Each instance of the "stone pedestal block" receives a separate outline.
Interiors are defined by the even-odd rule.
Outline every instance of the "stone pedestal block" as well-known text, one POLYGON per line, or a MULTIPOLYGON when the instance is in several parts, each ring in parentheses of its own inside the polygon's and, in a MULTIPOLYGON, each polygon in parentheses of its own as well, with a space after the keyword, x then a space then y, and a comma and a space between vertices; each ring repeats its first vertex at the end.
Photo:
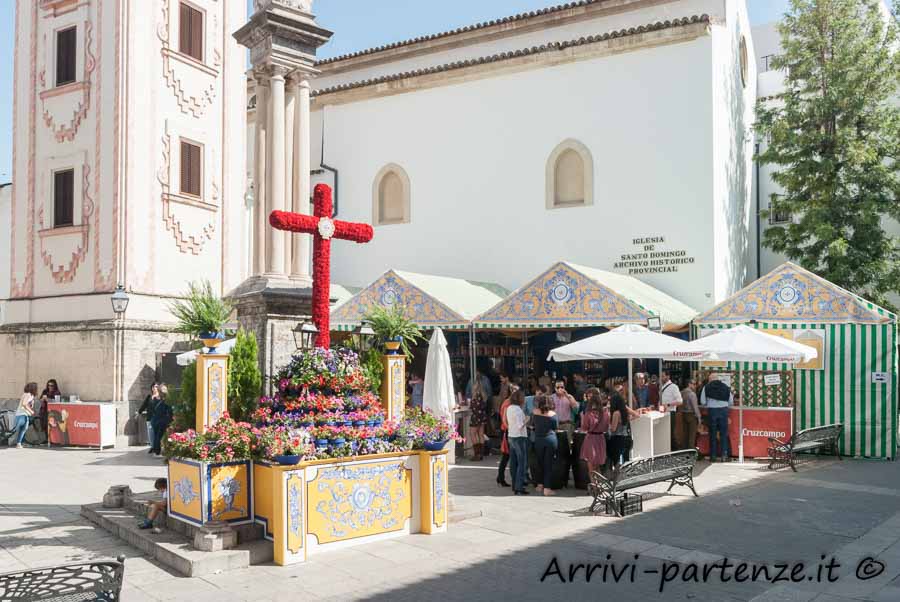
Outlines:
POLYGON ((213 521, 197 529, 194 538, 194 546, 197 550, 209 552, 216 552, 233 548, 237 545, 237 534, 227 522, 221 521, 213 521))
POLYGON ((273 375, 288 362, 297 349, 292 331, 301 320, 310 320, 312 303, 312 288, 299 286, 293 281, 286 279, 269 279, 262 277, 252 277, 229 295, 237 311, 237 319, 242 328, 255 334, 259 348, 260 370, 264 377, 265 389, 271 395, 273 375))
POLYGON ((132 491, 128 485, 112 485, 103 497, 102 504, 103 508, 120 508, 124 506, 127 501, 132 495, 132 491))

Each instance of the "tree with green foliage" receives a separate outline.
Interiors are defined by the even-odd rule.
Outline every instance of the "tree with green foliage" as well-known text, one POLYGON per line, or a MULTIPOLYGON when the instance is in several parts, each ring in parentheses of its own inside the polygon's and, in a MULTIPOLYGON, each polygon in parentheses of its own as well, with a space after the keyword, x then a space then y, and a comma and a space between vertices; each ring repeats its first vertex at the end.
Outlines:
POLYGON ((235 344, 230 353, 229 360, 229 380, 228 385, 229 413, 237 421, 246 421, 256 409, 259 397, 262 391, 262 377, 259 369, 258 358, 258 345, 254 335, 240 328, 237 334, 235 344))
POLYGON ((779 26, 783 52, 772 60, 772 68, 784 71, 786 89, 779 97, 758 102, 756 127, 765 148, 756 159, 773 167, 772 178, 782 191, 771 196, 769 209, 762 212, 763 218, 774 212, 791 214, 789 223, 768 227, 763 236, 763 244, 840 286, 885 306, 890 292, 900 292, 900 242, 884 230, 885 219, 900 220, 900 102, 900 53, 897 21, 883 11, 880 0, 791 0, 790 10, 779 26))
POLYGON ((178 399, 170 403, 173 408, 173 423, 175 432, 182 432, 186 430, 195 428, 196 424, 196 362, 192 362, 183 368, 181 375, 181 384, 180 393, 178 399))

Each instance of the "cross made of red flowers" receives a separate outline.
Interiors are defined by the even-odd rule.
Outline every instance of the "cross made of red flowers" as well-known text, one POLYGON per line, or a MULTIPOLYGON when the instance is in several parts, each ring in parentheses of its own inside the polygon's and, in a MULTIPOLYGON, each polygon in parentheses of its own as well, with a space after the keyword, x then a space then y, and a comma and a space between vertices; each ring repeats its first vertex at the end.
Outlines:
POLYGON ((330 345, 330 255, 332 239, 350 240, 359 243, 366 243, 372 240, 374 233, 373 229, 369 224, 348 222, 332 219, 333 211, 332 192, 328 185, 319 183, 314 190, 314 212, 313 216, 281 211, 273 211, 269 216, 270 225, 274 228, 290 232, 312 234, 314 238, 313 249, 313 288, 312 319, 318 331, 315 346, 327 349, 330 345))

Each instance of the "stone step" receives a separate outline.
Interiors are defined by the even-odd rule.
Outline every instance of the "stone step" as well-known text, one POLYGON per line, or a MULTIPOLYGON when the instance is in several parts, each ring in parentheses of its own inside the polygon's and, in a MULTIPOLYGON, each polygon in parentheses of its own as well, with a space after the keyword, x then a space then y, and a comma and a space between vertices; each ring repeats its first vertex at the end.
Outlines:
MULTIPOLYGON (((149 510, 149 503, 160 499, 158 495, 153 493, 142 493, 123 497, 123 508, 138 517, 146 517, 149 510)), ((264 529, 262 525, 254 523, 232 526, 237 535, 239 543, 247 543, 264 539, 264 529)), ((166 528, 181 534, 192 541, 200 528, 167 516, 166 521, 166 528)))
POLYGON ((246 541, 231 549, 213 552, 206 552, 195 550, 191 540, 184 534, 175 530, 165 529, 159 534, 153 534, 151 530, 142 530, 138 528, 139 516, 125 508, 105 508, 100 504, 82 505, 81 515, 95 524, 148 555, 174 571, 188 577, 204 576, 223 571, 245 568, 253 564, 270 562, 273 557, 273 547, 271 542, 264 540, 246 541))

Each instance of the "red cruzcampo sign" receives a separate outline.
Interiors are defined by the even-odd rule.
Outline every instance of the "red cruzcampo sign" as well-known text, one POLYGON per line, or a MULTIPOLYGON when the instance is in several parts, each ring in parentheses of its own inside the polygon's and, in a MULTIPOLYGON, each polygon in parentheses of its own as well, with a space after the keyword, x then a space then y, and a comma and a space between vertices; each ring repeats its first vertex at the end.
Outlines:
MULTIPOLYGON (((744 457, 767 457, 769 444, 768 437, 772 437, 786 442, 792 435, 793 412, 789 409, 777 408, 745 408, 743 414, 743 429, 744 457)), ((729 410, 729 431, 730 451, 732 456, 737 457, 739 453, 740 437, 740 422, 739 409, 734 407, 729 410)), ((707 433, 697 434, 697 447, 702 455, 709 455, 709 437, 707 433)), ((704 409, 704 422, 706 425, 706 414, 704 409)))
POLYGON ((100 447, 101 437, 100 425, 101 421, 101 411, 99 406, 95 404, 66 404, 49 402, 48 407, 48 417, 47 424, 50 443, 60 445, 74 445, 100 447))

